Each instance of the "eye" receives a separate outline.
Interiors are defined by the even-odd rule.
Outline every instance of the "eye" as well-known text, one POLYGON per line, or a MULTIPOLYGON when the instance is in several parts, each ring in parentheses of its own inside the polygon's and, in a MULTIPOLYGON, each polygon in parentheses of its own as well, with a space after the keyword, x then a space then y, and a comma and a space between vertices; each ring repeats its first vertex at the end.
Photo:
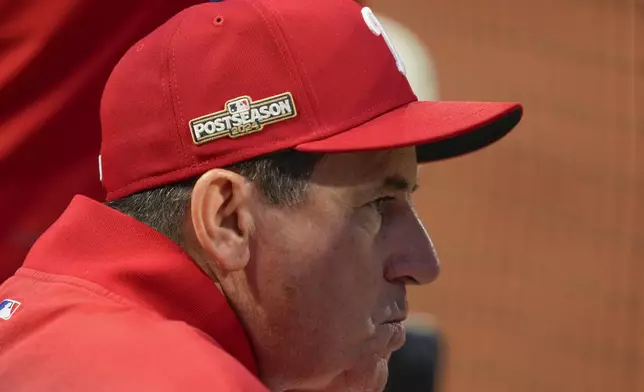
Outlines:
POLYGON ((391 202, 395 201, 395 198, 390 196, 384 196, 386 197, 381 197, 370 202, 368 205, 375 209, 379 214, 384 215, 387 204, 391 203, 391 202))

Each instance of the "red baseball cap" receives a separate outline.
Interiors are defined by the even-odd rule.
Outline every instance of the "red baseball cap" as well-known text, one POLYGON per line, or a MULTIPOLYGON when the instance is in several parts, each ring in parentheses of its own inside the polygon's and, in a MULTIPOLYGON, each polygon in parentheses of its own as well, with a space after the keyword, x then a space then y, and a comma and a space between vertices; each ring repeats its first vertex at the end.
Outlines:
POLYGON ((320 153, 348 152, 416 146, 419 163, 456 156, 476 150, 501 138, 521 120, 522 106, 516 103, 418 101, 406 78, 404 65, 383 28, 371 11, 352 0, 226 0, 193 6, 179 13, 130 48, 114 69, 106 85, 101 104, 102 137, 101 156, 102 179, 109 201, 144 190, 196 176, 210 169, 225 166, 276 151, 288 149, 320 153))

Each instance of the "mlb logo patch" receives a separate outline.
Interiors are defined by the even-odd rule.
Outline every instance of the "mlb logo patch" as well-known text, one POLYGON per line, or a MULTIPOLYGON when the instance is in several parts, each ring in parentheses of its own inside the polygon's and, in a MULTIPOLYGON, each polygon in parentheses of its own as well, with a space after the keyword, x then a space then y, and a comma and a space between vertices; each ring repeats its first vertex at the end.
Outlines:
POLYGON ((227 104, 228 108, 229 113, 235 113, 246 112, 250 110, 250 100, 247 98, 243 98, 238 100, 230 102, 227 104))
POLYGON ((1 302, 0 303, 0 319, 7 320, 9 320, 21 304, 20 302, 14 300, 8 299, 6 299, 1 302))

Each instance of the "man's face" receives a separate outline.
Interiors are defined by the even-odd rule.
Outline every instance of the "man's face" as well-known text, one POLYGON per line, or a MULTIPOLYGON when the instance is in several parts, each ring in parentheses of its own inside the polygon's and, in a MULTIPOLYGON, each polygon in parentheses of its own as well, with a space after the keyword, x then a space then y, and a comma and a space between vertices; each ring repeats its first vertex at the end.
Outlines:
POLYGON ((249 287, 250 295, 232 294, 234 305, 249 332, 257 354, 262 378, 267 385, 276 389, 300 388, 305 389, 380 391, 386 385, 387 361, 392 351, 401 347, 404 341, 404 333, 399 323, 407 315, 406 284, 427 284, 438 275, 438 262, 432 245, 411 204, 411 194, 417 182, 417 164, 414 148, 406 148, 388 151, 328 155, 319 162, 312 176, 305 202, 295 208, 275 207, 258 200, 251 207, 254 227, 250 242, 250 262, 239 285, 249 287))

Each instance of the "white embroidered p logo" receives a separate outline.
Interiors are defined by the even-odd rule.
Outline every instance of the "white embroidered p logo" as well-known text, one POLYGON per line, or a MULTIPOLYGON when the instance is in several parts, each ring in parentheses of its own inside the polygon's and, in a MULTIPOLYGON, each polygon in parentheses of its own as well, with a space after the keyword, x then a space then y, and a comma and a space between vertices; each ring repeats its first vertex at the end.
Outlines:
POLYGON ((362 15, 366 23, 369 28, 374 34, 378 36, 382 36, 390 50, 396 62, 397 67, 400 72, 404 75, 406 75, 406 68, 401 57, 395 48, 391 40, 384 29, 382 25, 373 12, 369 7, 364 7, 362 10, 362 15))

